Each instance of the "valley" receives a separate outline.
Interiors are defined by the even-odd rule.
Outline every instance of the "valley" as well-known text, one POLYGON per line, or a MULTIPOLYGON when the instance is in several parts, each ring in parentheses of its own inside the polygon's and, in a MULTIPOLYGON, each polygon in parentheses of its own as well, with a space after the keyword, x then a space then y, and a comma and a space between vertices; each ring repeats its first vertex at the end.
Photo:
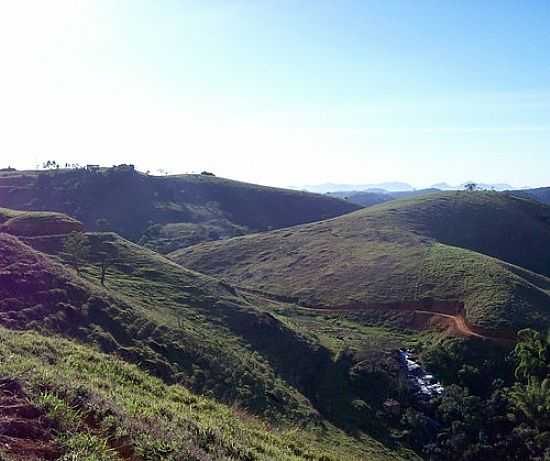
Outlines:
POLYGON ((493 192, 451 192, 387 203, 326 221, 219 242, 201 244, 172 253, 170 258, 193 269, 224 279, 234 284, 291 297, 295 302, 313 307, 337 309, 356 308, 372 308, 386 310, 434 310, 453 315, 462 313, 470 326, 506 336, 537 321, 542 328, 549 326, 550 286, 549 273, 550 249, 542 243, 550 239, 549 208, 536 202, 493 192), (521 238, 526 241, 520 248, 515 243, 521 238), (496 232, 502 226, 506 227, 506 233, 496 232))
MULTIPOLYGON (((479 374, 487 372, 509 386, 516 386, 507 358, 526 329, 545 330, 550 324, 550 258, 544 242, 550 241, 550 208, 533 200, 497 192, 446 192, 392 201, 341 215, 273 230, 248 227, 245 235, 192 245, 163 255, 137 237, 133 241, 114 232, 91 229, 73 216, 43 210, 45 197, 30 198, 20 210, 0 209, 0 322, 2 378, 18 389, 19 396, 40 418, 51 459, 64 459, 82 452, 85 460, 316 460, 321 461, 446 459, 426 454, 447 423, 442 409, 465 391, 486 397, 495 390, 479 374), (414 379, 441 380, 441 390, 425 399, 403 374, 402 350, 418 351, 417 365, 430 371, 414 379)), ((25 448, 4 451, 3 457, 19 461, 18 452, 33 461, 41 458, 24 432, 6 443, 25 448)), ((290 194, 287 198, 298 208, 321 198, 290 194)), ((67 172, 47 172, 51 184, 66 180, 67 172)), ((231 183, 237 194, 248 194, 251 185, 231 183)), ((264 212, 270 212, 269 195, 260 195, 264 212)), ((11 198, 0 201, 2 207, 14 202, 11 198)), ((94 208, 85 216, 99 216, 94 208)))
POLYGON ((550 2, 541 0, 514 2, 445 1, 105 0, 0 0, 0 461, 550 461, 550 2))

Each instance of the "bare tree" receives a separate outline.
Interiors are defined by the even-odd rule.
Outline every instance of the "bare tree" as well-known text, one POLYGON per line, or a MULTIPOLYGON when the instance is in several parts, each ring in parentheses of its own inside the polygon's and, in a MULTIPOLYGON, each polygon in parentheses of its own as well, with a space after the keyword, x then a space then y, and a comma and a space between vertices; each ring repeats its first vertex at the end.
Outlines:
POLYGON ((105 281, 107 274, 108 269, 118 262, 119 256, 118 249, 113 242, 102 242, 99 250, 96 254, 97 261, 100 271, 100 282, 102 286, 105 286, 105 281))

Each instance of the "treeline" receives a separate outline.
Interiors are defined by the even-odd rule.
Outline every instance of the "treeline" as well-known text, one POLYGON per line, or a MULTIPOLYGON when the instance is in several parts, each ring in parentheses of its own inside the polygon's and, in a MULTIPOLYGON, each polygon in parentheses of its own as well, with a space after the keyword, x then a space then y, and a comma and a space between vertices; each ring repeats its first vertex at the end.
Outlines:
POLYGON ((409 408, 402 417, 401 424, 405 427, 404 436, 407 442, 431 461, 454 461, 521 460, 544 461, 550 460, 550 336, 527 328, 518 333, 518 342, 513 352, 506 357, 499 351, 477 342, 448 341, 425 354, 425 363, 448 382, 455 383, 448 386, 445 393, 425 408, 409 408), (469 355, 478 357, 477 364, 463 358, 469 355))

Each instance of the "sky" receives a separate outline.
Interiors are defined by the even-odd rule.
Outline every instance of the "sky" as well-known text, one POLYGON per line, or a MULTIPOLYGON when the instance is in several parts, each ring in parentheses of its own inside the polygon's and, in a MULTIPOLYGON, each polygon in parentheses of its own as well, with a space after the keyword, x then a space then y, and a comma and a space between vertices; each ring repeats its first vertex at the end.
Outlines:
POLYGON ((143 171, 181 173, 208 170, 218 175, 267 185, 294 186, 329 182, 359 184, 400 180, 421 187, 444 181, 457 185, 468 180, 524 186, 550 186, 550 1, 464 0, 195 0, 102 0, 88 1, 66 0, 0 0, 0 167, 32 168, 46 161, 108 165, 131 162, 143 171))

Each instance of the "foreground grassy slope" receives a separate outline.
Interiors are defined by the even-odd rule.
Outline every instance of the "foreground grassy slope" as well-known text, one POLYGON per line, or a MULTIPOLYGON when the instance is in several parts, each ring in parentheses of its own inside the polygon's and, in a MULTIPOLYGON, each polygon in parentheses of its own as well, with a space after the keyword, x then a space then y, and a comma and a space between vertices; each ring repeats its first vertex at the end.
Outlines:
POLYGON ((43 210, 63 212, 80 220, 88 230, 97 230, 97 220, 106 220, 103 225, 129 239, 164 253, 206 240, 215 240, 232 236, 290 226, 337 216, 356 210, 358 206, 339 199, 321 195, 255 185, 204 175, 187 175, 160 177, 145 175, 134 171, 121 169, 102 169, 96 172, 89 172, 83 169, 36 172, 18 172, 0 173, 0 206, 23 210, 43 210))
MULTIPOLYGON (((0 328, 0 358, 4 383, 13 382, 23 386, 26 413, 37 418, 44 418, 38 410, 29 411, 29 403, 38 409, 44 409, 51 422, 52 443, 63 460, 112 461, 133 459, 146 461, 273 460, 297 461, 301 460, 324 461, 371 459, 380 461, 397 459, 395 454, 367 440, 353 439, 334 428, 321 434, 292 428, 278 429, 246 414, 192 393, 180 385, 168 385, 133 366, 85 346, 53 336, 48 338, 33 332, 15 332, 0 328)), ((18 459, 30 454, 24 443, 30 433, 32 420, 14 417, 3 419, 4 426, 26 423, 25 430, 21 429, 0 446, 0 456, 7 461, 18 459)), ((38 456, 23 458, 35 460, 38 456)))
MULTIPOLYGON (((90 237, 110 241, 119 247, 119 267, 108 276, 106 289, 98 286, 96 268, 89 266, 89 280, 80 278, 49 257, 5 234, 0 234, 0 323, 11 328, 57 332, 99 345, 105 352, 116 352, 129 361, 142 363, 146 369, 170 382, 182 382, 196 390, 228 402, 238 401, 251 411, 273 417, 296 419, 306 418, 315 419, 316 412, 298 390, 283 379, 266 356, 256 353, 250 344, 255 335, 262 334, 274 341, 274 349, 267 351, 277 358, 284 357, 284 349, 301 350, 313 366, 320 360, 328 360, 328 356, 304 338, 285 328, 273 318, 246 304, 227 287, 212 279, 164 262, 159 257, 111 234, 90 237), (155 258, 161 262, 155 267, 155 258)), ((35 240, 30 243, 54 246, 56 238, 35 240)), ((296 379, 295 385, 307 386, 296 379)), ((286 372, 292 374, 292 366, 286 372)))
MULTIPOLYGON (((374 376, 368 362, 359 356, 341 352, 348 349, 346 342, 335 348, 331 335, 319 336, 288 316, 271 314, 275 307, 281 312, 287 311, 284 305, 245 293, 215 279, 187 270, 159 255, 112 234, 87 234, 91 250, 88 262, 81 268, 82 278, 63 265, 63 256, 60 252, 65 236, 24 238, 26 243, 12 236, 0 233, 0 324, 15 330, 33 330, 77 339, 139 365, 141 369, 161 379, 168 385, 179 384, 199 393, 242 409, 267 420, 275 427, 300 427, 304 431, 334 440, 344 436, 334 426, 360 435, 359 447, 376 459, 382 459, 391 452, 399 459, 395 441, 391 440, 384 421, 377 417, 384 400, 396 394, 397 370, 387 374, 384 389, 376 387, 380 371, 374 376), (107 272, 106 287, 100 287, 98 269, 94 261, 97 248, 108 243, 118 250, 117 263, 107 272), (384 448, 373 436, 393 449, 384 448)), ((352 443, 347 438, 339 443, 352 443)), ((395 366, 395 359, 387 359, 395 366)))
POLYGON ((543 276, 550 274, 550 209, 533 201, 496 193, 481 193, 452 192, 428 195, 424 197, 391 202, 334 219, 277 231, 195 246, 171 254, 173 260, 199 271, 227 279, 235 284, 293 297, 296 302, 319 307, 366 307, 412 309, 435 309, 455 313, 464 310, 466 319, 473 324, 491 330, 516 330, 525 326, 536 324, 541 327, 550 325, 550 281, 543 276))

